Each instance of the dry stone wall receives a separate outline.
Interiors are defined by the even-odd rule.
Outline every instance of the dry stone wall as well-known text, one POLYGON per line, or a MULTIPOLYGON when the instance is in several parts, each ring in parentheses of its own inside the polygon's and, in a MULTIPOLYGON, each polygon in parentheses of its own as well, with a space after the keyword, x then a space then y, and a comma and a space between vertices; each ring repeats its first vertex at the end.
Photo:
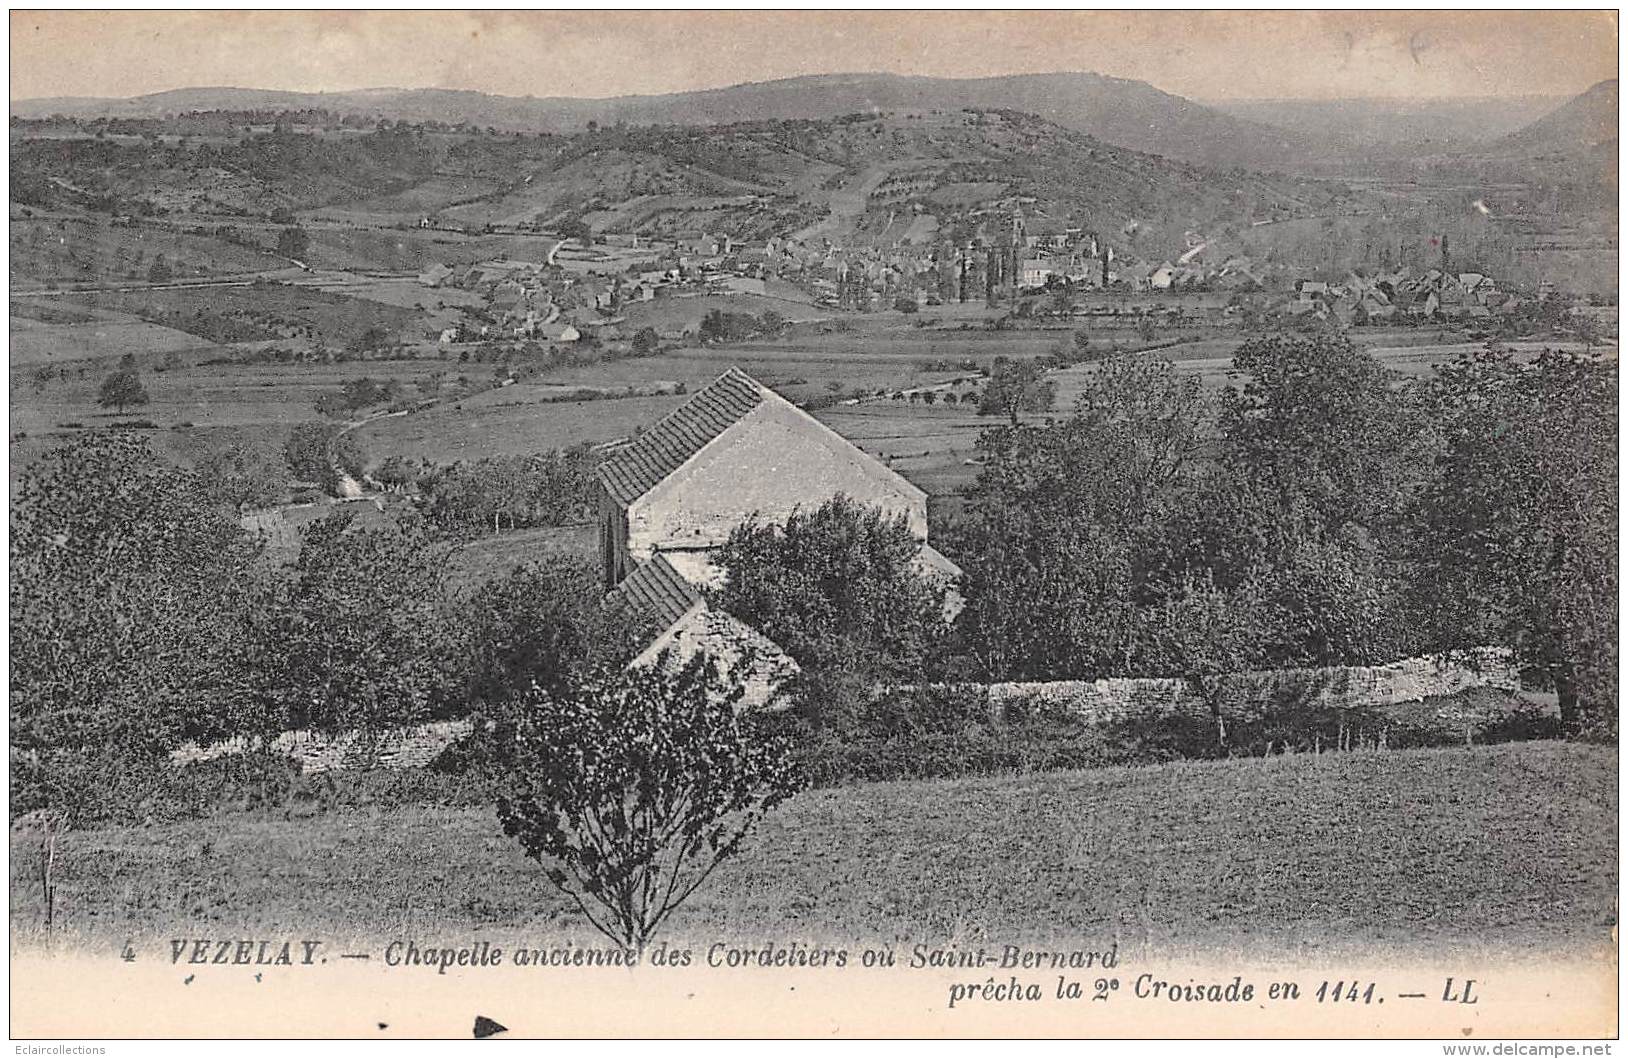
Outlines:
MULTIPOLYGON (((1394 706, 1479 688, 1519 689, 1519 675, 1507 650, 1483 648, 1472 663, 1415 657, 1379 666, 1280 670, 1248 673, 1222 678, 1221 698, 1235 716, 1244 717, 1289 694, 1306 706, 1339 709, 1394 706)), ((1139 719, 1210 716, 1208 704, 1183 680, 1172 678, 1117 678, 1088 682, 999 683, 988 686, 990 708, 1003 714, 1015 706, 1044 704, 1059 707, 1094 724, 1113 724, 1139 719)), ((451 744, 473 731, 470 720, 436 722, 393 731, 367 739, 354 732, 332 736, 306 731, 284 732, 274 740, 272 749, 300 762, 305 772, 313 773, 369 767, 393 769, 424 767, 451 744)), ((191 743, 171 753, 171 762, 179 766, 245 752, 250 746, 242 737, 203 747, 191 743)))
MULTIPOLYGON (((1246 713, 1292 694, 1309 708, 1352 709, 1399 705, 1477 688, 1519 689, 1519 674, 1507 649, 1485 648, 1477 652, 1473 662, 1433 658, 1411 658, 1377 666, 1274 670, 1238 674, 1220 679, 1220 699, 1233 710, 1246 713)), ((1052 705, 1094 723, 1114 723, 1153 716, 1208 715, 1208 704, 1186 681, 1176 678, 1118 678, 1101 680, 993 684, 989 688, 991 709, 1002 710, 1019 703, 1052 705)))
MULTIPOLYGON (((454 742, 472 731, 472 723, 467 720, 437 722, 395 730, 369 737, 353 732, 330 735, 304 730, 281 733, 272 743, 271 750, 300 762, 306 774, 369 767, 396 769, 424 767, 454 742)), ((187 743, 170 754, 172 763, 180 766, 243 753, 250 749, 248 739, 238 737, 204 747, 187 743)))

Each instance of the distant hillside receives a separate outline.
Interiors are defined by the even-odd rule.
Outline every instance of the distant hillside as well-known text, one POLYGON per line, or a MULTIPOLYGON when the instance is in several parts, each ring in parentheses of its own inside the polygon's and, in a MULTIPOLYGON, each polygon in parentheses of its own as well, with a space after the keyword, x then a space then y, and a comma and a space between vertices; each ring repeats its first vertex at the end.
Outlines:
POLYGON ((569 132, 597 123, 709 125, 761 120, 824 119, 857 112, 1004 109, 1024 111, 1119 146, 1189 162, 1226 168, 1285 169, 1316 148, 1317 138, 1305 132, 1261 125, 1159 90, 1145 83, 1088 73, 1057 73, 974 79, 948 79, 869 73, 810 76, 668 95, 589 99, 510 97, 437 89, 380 89, 335 93, 303 93, 231 88, 192 88, 121 100, 67 98, 14 101, 10 112, 17 117, 77 116, 156 117, 196 110, 288 109, 323 108, 337 113, 413 121, 461 122, 510 130, 569 132))
POLYGON ((1618 81, 1610 80, 1599 84, 1523 128, 1480 148, 1478 158, 1467 160, 1465 169, 1493 176, 1519 175, 1537 185, 1585 189, 1595 206, 1614 208, 1618 185, 1618 81))
POLYGON ((1502 138, 1489 146, 1489 153, 1507 156, 1525 156, 1593 154, 1598 148, 1616 143, 1618 135, 1618 80, 1609 80, 1601 83, 1530 124, 1502 138))
POLYGON ((1527 96, 1487 98, 1400 100, 1366 98, 1327 100, 1266 100, 1214 102, 1214 108, 1238 118, 1356 147, 1401 147, 1439 150, 1445 147, 1488 142, 1507 135, 1550 113, 1567 101, 1566 97, 1527 96))
POLYGON ((583 225, 594 231, 666 235, 698 229, 755 241, 773 236, 830 237, 846 245, 967 239, 1017 213, 1094 230, 1141 256, 1164 258, 1185 251, 1189 233, 1209 234, 1262 221, 1352 212, 1361 201, 1340 185, 1287 176, 1205 168, 1116 146, 1023 112, 955 110, 921 114, 857 114, 826 120, 759 121, 707 127, 611 125, 569 135, 489 136, 481 132, 397 127, 332 134, 282 130, 199 138, 185 145, 156 135, 28 136, 26 127, 12 128, 12 200, 33 207, 86 207, 102 211, 261 218, 280 209, 388 223, 414 223, 424 214, 450 226, 561 231, 583 225))

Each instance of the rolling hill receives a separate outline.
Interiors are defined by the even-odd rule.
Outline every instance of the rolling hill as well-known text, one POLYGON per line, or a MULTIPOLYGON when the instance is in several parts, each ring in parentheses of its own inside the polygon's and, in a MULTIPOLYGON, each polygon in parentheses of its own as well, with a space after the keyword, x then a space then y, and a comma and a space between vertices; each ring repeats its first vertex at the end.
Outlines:
POLYGON ((1489 145, 1489 153, 1504 156, 1535 156, 1595 154, 1598 148, 1610 146, 1614 155, 1618 131, 1618 80, 1609 80, 1598 84, 1551 112, 1489 145))
POLYGON ((904 229, 969 237, 997 207, 1113 233, 1152 256, 1181 253, 1187 231, 1207 232, 1260 220, 1350 211, 1356 198, 1340 186, 1281 175, 1212 169, 1127 149, 1021 111, 957 110, 851 115, 831 119, 760 121, 706 127, 611 125, 569 135, 491 136, 479 132, 388 129, 333 136, 280 130, 187 145, 134 136, 31 139, 13 128, 13 199, 26 205, 83 204, 114 211, 160 206, 172 212, 259 217, 279 207, 307 211, 352 211, 387 220, 393 204, 411 222, 424 210, 458 226, 543 228, 581 222, 598 231, 656 234, 702 229, 749 240, 818 230, 850 240, 893 239, 904 229))
POLYGON ((1309 133, 1259 124, 1162 91, 1146 83, 1087 73, 1053 73, 973 79, 953 79, 864 73, 809 76, 664 95, 589 99, 510 97, 440 89, 377 89, 331 93, 304 93, 234 88, 189 88, 127 99, 60 98, 13 101, 11 112, 14 117, 162 117, 190 111, 321 108, 340 114, 414 121, 437 121, 533 132, 570 132, 596 125, 633 124, 715 125, 761 120, 822 119, 858 112, 954 111, 964 108, 1021 110, 1118 146, 1193 163, 1226 168, 1284 169, 1317 150, 1317 138, 1309 133))

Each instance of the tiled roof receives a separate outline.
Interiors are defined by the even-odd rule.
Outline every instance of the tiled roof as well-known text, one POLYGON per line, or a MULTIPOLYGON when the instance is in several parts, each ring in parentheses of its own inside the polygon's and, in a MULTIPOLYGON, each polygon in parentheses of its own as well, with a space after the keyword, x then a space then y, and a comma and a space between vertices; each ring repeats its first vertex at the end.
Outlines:
POLYGON ((658 553, 650 560, 634 569, 607 597, 606 606, 614 608, 627 605, 641 619, 647 620, 659 630, 670 628, 696 603, 703 599, 701 593, 681 575, 658 553))
POLYGON ((622 505, 631 504, 679 467, 694 454, 763 401, 764 388, 746 374, 732 367, 682 405, 602 462, 597 473, 611 497, 622 505))
POLYGON ((958 581, 964 574, 958 565, 928 544, 923 544, 912 565, 920 572, 950 582, 958 581))

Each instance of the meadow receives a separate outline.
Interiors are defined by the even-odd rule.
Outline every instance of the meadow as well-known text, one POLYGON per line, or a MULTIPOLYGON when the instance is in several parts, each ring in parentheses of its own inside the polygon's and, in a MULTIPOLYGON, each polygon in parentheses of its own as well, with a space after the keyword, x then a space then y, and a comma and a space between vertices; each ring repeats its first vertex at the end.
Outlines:
MULTIPOLYGON (((1413 949, 1466 953, 1539 946, 1605 947, 1617 922, 1616 752, 1610 748, 1559 741, 1442 750, 1332 753, 928 782, 879 783, 804 792, 771 815, 670 924, 673 937, 923 940, 959 943, 1093 939, 1131 954, 1226 947, 1288 960, 1413 949)), ((56 929, 91 942, 167 936, 176 927, 223 936, 367 939, 414 934, 555 937, 593 944, 592 930, 499 829, 493 809, 382 803, 321 811, 226 811, 204 820, 72 832, 61 841, 56 868, 56 929)), ((43 912, 33 840, 12 832, 10 910, 15 942, 42 939, 43 912)))
POLYGON ((213 348, 211 343, 185 332, 146 322, 128 314, 107 311, 87 312, 89 318, 72 322, 46 322, 21 315, 15 307, 9 320, 10 362, 13 367, 31 367, 100 360, 116 360, 127 352, 164 353, 213 348))
MULTIPOLYGON (((12 283, 19 288, 51 287, 66 284, 146 279, 154 262, 161 256, 177 277, 230 275, 266 271, 287 266, 287 260, 270 254, 261 246, 251 246, 152 222, 134 228, 71 216, 12 217, 9 235, 9 255, 12 283)), ((275 244, 275 234, 264 236, 264 248, 275 244)))

